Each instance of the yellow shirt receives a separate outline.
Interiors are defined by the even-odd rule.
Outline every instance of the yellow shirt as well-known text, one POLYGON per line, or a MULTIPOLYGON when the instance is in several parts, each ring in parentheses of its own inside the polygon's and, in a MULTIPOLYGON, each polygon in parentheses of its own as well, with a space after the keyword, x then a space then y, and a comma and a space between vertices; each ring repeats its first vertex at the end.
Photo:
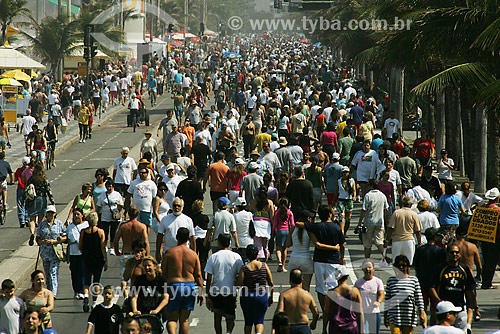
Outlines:
POLYGON ((261 133, 255 137, 254 144, 255 146, 256 144, 256 150, 259 152, 263 151, 262 150, 263 144, 265 141, 270 142, 271 142, 272 139, 270 134, 265 133, 261 133))
POLYGON ((346 121, 339 123, 337 126, 336 132, 339 138, 343 138, 344 137, 343 134, 343 129, 347 126, 347 122, 346 121))
POLYGON ((78 120, 79 124, 88 125, 89 117, 89 111, 87 107, 82 107, 82 108, 79 113, 78 118, 78 120))

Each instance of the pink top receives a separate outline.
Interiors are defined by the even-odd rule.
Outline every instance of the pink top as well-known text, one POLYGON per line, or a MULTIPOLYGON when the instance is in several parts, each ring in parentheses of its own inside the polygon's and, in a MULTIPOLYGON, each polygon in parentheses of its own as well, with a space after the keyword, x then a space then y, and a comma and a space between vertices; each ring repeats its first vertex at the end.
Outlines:
POLYGON ((293 213, 289 210, 287 208, 287 218, 285 221, 281 221, 280 216, 280 212, 281 208, 275 211, 275 212, 273 220, 273 224, 272 228, 273 232, 285 230, 289 230, 289 227, 294 226, 294 218, 293 213))
POLYGON ((24 178, 24 182, 27 184, 28 181, 31 177, 33 173, 34 169, 34 167, 28 167, 21 173, 21 177, 24 178))
POLYGON ((393 203, 394 187, 394 185, 390 182, 389 181, 387 185, 385 185, 380 182, 378 184, 378 188, 381 192, 385 194, 388 202, 389 204, 393 203))
POLYGON ((335 139, 337 138, 337 134, 333 131, 329 132, 326 132, 326 131, 322 133, 323 141, 323 145, 335 145, 335 139))

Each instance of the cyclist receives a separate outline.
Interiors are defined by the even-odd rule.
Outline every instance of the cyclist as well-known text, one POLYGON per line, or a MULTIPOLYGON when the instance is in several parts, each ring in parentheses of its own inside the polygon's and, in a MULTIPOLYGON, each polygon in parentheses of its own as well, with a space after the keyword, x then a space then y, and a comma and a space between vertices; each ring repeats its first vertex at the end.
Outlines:
MULTIPOLYGON (((52 167, 56 167, 55 160, 55 149, 56 143, 58 140, 58 132, 57 128, 54 123, 54 121, 51 117, 48 121, 48 123, 44 129, 44 137, 46 138, 48 147, 47 147, 49 152, 49 156, 47 156, 48 161, 51 161, 51 165, 52 167)), ((51 166, 47 166, 48 169, 51 166)))
POLYGON ((133 93, 129 102, 129 106, 131 120, 133 128, 133 132, 135 132, 136 131, 136 127, 138 124, 139 111, 140 105, 140 101, 135 93, 133 93))
MULTIPOLYGON (((7 202, 7 185, 9 184, 13 184, 14 180, 14 177, 13 172, 10 165, 6 160, 5 162, 5 152, 0 152, 0 188, 2 191, 2 200, 4 204, 8 203, 7 202), (9 181, 7 184, 7 175, 9 177, 9 181)), ((7 205, 2 205, 2 209, 6 211, 6 206, 7 205)))
POLYGON ((157 81, 152 74, 149 76, 148 85, 149 93, 151 101, 151 106, 153 107, 156 103, 157 84, 157 81))

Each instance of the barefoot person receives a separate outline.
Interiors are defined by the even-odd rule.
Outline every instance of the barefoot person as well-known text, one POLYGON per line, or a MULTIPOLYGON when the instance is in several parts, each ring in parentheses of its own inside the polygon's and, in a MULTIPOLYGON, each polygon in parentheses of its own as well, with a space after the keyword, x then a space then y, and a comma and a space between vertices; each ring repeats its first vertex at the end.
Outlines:
POLYGON ((300 269, 295 269, 290 271, 290 280, 291 288, 281 293, 279 299, 278 305, 275 313, 284 312, 289 316, 290 330, 290 334, 302 334, 311 333, 316 327, 319 316, 318 309, 311 294, 302 288, 303 276, 300 269), (313 319, 309 326, 309 324, 308 310, 312 311, 313 319))
POLYGON ((200 288, 200 293, 197 298, 201 307, 204 301, 203 284, 199 259, 195 251, 191 250, 187 245, 190 235, 190 230, 184 227, 180 227, 177 231, 176 237, 179 245, 167 250, 163 256, 161 265, 163 274, 168 286, 169 302, 165 308, 167 319, 167 328, 168 334, 173 334, 177 333, 177 322, 179 322, 179 334, 185 334, 189 333, 189 316, 194 307, 196 300, 196 283, 200 288))

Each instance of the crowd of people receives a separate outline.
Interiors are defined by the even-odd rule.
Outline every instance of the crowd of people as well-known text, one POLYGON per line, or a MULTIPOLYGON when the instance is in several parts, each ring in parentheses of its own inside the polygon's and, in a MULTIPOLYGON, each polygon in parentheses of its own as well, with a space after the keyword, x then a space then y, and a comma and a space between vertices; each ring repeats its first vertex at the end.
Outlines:
POLYGON ((500 211, 500 191, 493 187, 482 198, 471 192, 469 182, 462 183, 458 193, 453 178, 454 162, 443 148, 437 158, 432 138, 423 128, 412 144, 403 135, 402 122, 372 91, 373 87, 357 76, 353 68, 337 59, 329 48, 313 48, 294 37, 266 35, 258 36, 231 36, 201 48, 174 53, 170 60, 155 58, 136 72, 125 65, 94 74, 86 92, 82 78, 67 77, 59 88, 49 87, 47 101, 51 130, 36 130, 46 87, 37 92, 27 117, 22 129, 27 137, 27 156, 17 171, 19 224, 31 227, 30 245, 39 244, 43 270, 32 273, 32 287, 15 298, 12 280, 2 282, 3 298, 11 306, 0 306, 0 328, 8 318, 9 333, 19 333, 19 324, 29 327, 36 322, 42 329, 52 328, 50 314, 57 300, 59 266, 66 260, 65 243, 75 299, 82 300, 82 310, 90 313, 86 333, 118 333, 121 322, 122 333, 149 333, 156 319, 170 333, 188 333, 190 313, 203 302, 214 315, 214 330, 216 334, 229 333, 242 331, 235 327, 237 295, 244 314, 244 333, 264 333, 264 315, 273 302, 274 280, 269 264, 276 256, 278 275, 288 272, 291 288, 281 292, 273 321, 274 333, 310 333, 316 329, 322 311, 322 333, 379 333, 382 323, 393 333, 411 333, 420 324, 427 333, 470 333, 473 320, 481 320, 476 289, 494 289, 493 279, 500 256, 498 228, 496 243, 467 240, 468 223, 476 205, 500 211), (129 104, 131 127, 145 117, 146 91, 153 107, 157 94, 170 94, 175 107, 167 110, 155 133, 162 143, 155 141, 152 130, 145 130, 138 161, 129 156, 130 148, 123 147, 114 161, 112 175, 105 167, 95 171, 95 181, 83 184, 64 223, 59 219, 43 164, 39 164, 40 144, 46 146, 75 114, 80 126, 80 143, 91 137, 92 117, 116 103, 129 104), (359 237, 364 248, 363 276, 354 281, 346 264, 345 249, 359 237), (107 269, 109 256, 119 256, 121 282, 118 290, 106 285, 100 292, 92 289, 107 269), (393 265, 394 275, 384 282, 374 274, 376 267, 393 265), (361 209, 358 223, 350 224, 355 205, 361 209), (112 304, 116 293, 124 294, 123 307, 112 304), (14 304, 21 309, 16 318, 6 310, 14 304), (310 292, 313 275, 319 308, 310 292), (103 295, 104 302, 97 305, 97 294, 103 295), (203 201, 208 189, 211 203, 203 201), (150 238, 156 239, 155 250, 150 245, 150 238), (380 253, 372 257, 373 245, 380 253), (227 57, 229 50, 238 56, 227 57), (30 140, 31 129, 37 134, 30 140))

